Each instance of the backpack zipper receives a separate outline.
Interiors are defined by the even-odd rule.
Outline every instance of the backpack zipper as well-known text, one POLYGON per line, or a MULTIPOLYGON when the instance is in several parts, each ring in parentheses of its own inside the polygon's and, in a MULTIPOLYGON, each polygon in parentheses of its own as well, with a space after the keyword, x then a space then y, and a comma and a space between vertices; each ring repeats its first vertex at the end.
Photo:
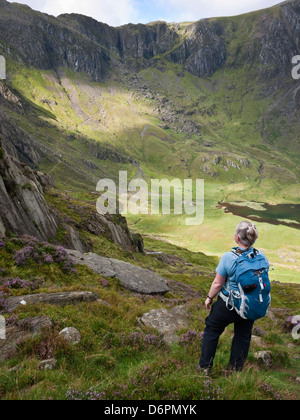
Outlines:
MULTIPOLYGON (((264 289, 263 279, 260 277, 259 280, 261 288, 261 291, 265 290, 264 289)), ((261 292, 259 295, 260 302, 263 303, 263 297, 261 292)))
POLYGON ((262 292, 263 291, 265 287, 264 286, 263 280, 260 276, 259 280, 261 288, 262 292))

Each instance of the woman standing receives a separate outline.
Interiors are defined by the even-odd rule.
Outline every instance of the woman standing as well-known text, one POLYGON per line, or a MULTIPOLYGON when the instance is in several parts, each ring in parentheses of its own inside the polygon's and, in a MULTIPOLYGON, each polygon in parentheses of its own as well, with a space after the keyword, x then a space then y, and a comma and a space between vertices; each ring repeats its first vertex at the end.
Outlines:
MULTIPOLYGON (((251 340, 254 321, 242 318, 233 308, 228 308, 228 294, 231 284, 236 281, 235 270, 236 272, 236 262, 240 255, 254 250, 253 246, 258 237, 258 232, 256 227, 252 222, 245 221, 240 223, 237 227, 234 238, 238 246, 233 252, 228 252, 224 254, 216 270, 217 274, 211 288, 205 304, 207 310, 211 310, 210 314, 206 320, 206 328, 204 333, 201 358, 200 361, 200 368, 208 375, 213 365, 219 338, 229 324, 234 323, 234 336, 232 344, 231 355, 228 369, 231 370, 241 371, 248 356, 251 340), (217 302, 211 308, 214 298, 219 295, 217 302)), ((268 260, 262 252, 259 253, 266 259, 266 266, 269 266, 268 260)))

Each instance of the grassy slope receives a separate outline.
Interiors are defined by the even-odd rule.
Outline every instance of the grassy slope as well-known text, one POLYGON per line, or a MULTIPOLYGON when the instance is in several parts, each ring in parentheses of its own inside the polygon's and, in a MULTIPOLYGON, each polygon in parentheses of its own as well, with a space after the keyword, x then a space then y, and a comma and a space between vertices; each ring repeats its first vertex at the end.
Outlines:
MULTIPOLYGON (((260 86, 251 81, 251 69, 245 66, 238 71, 229 68, 218 71, 213 77, 203 80, 186 73, 179 78, 177 69, 168 64, 165 72, 150 68, 139 73, 139 84, 123 77, 122 85, 118 75, 110 83, 104 84, 91 83, 85 75, 75 75, 69 71, 61 70, 59 79, 50 72, 43 73, 10 63, 13 87, 30 100, 55 116, 56 120, 38 116, 39 124, 33 124, 30 115, 17 116, 18 124, 37 136, 42 143, 56 153, 56 159, 45 159, 40 165, 41 170, 51 173, 60 189, 81 197, 83 191, 94 191, 99 178, 112 178, 118 181, 118 170, 128 170, 128 179, 142 174, 134 165, 114 163, 109 160, 100 161, 93 156, 87 145, 91 139, 104 146, 113 148, 139 161, 143 175, 148 181, 152 178, 202 178, 206 180, 205 220, 201 226, 186 228, 184 217, 129 217, 133 227, 145 233, 163 236, 175 243, 195 251, 200 250, 211 254, 220 255, 232 246, 232 233, 240 219, 215 208, 218 201, 252 200, 276 204, 282 202, 299 203, 299 170, 297 154, 293 153, 283 144, 264 144, 257 126, 271 103, 269 99, 259 97, 260 86), (184 109, 185 121, 193 120, 202 126, 200 134, 178 133, 176 122, 170 125, 170 129, 163 129, 161 118, 166 113, 184 109), (148 86, 151 94, 145 95, 139 90, 144 85, 148 86), (239 159, 249 159, 249 168, 240 164, 239 159), (258 169, 262 162, 264 166, 262 179, 258 169), (236 163, 240 169, 228 166, 228 161, 236 163), (168 98, 169 102, 165 105, 160 98, 168 98), (212 172, 219 175, 215 178, 211 177, 212 172), (206 147, 205 143, 211 143, 213 147, 206 147)), ((284 262, 282 256, 299 261, 299 231, 283 226, 279 227, 258 223, 261 235, 258 246, 264 249, 276 267, 276 279, 282 281, 297 282, 299 277, 299 263, 284 262)), ((235 48, 234 41, 229 52, 235 48)))
MULTIPOLYGON (((282 321, 288 312, 293 314, 298 304, 300 291, 299 286, 273 284, 273 308, 286 307, 285 312, 280 315, 281 321, 276 323, 268 317, 256 323, 266 334, 260 343, 253 342, 248 362, 244 372, 225 377, 224 371, 229 359, 232 334, 232 328, 228 328, 220 342, 212 379, 209 383, 194 369, 200 354, 201 342, 196 338, 170 346, 158 344, 159 338, 156 332, 139 326, 137 320, 142 314, 152 309, 178 305, 178 299, 187 299, 187 307, 191 315, 190 328, 199 334, 203 330, 206 313, 203 301, 211 282, 217 259, 200 253, 194 253, 167 243, 148 238, 144 241, 147 248, 180 258, 172 266, 160 261, 154 256, 135 255, 134 261, 108 241, 103 241, 98 249, 98 238, 91 236, 99 253, 103 255, 112 255, 129 262, 153 269, 170 280, 180 282, 180 289, 171 287, 171 291, 163 298, 136 296, 121 288, 116 279, 110 279, 107 286, 102 283, 102 278, 83 267, 77 267, 78 274, 64 274, 56 264, 40 266, 31 261, 24 267, 17 267, 13 260, 13 252, 19 247, 10 242, 0 252, 0 264, 8 276, 44 281, 34 293, 85 290, 97 292, 102 299, 110 303, 110 307, 97 303, 62 308, 40 305, 17 309, 16 313, 20 319, 42 315, 49 315, 56 325, 54 332, 45 332, 44 337, 32 339, 19 348, 16 356, 0 366, 0 396, 4 399, 22 399, 27 400, 48 398, 65 399, 69 389, 80 391, 75 396, 80 397, 91 388, 98 394, 105 392, 104 398, 117 399, 231 399, 296 399, 300 389, 295 380, 299 373, 298 341, 293 341, 290 334, 282 333, 282 321), (82 334, 82 342, 75 347, 62 344, 57 335, 57 331, 70 326, 76 327, 82 334), (266 369, 253 359, 254 352, 262 349, 273 351, 274 363, 272 369, 266 369), (53 371, 45 372, 37 370, 37 365, 49 352, 58 359, 58 365, 53 371), (156 344, 147 346, 141 338, 142 334, 156 334, 156 344), (184 288, 184 284, 192 286, 193 290, 199 292, 203 298, 194 300, 184 288), (138 332, 138 338, 133 339, 132 332, 138 332)), ((27 290, 15 290, 14 294, 25 294, 27 290)), ((185 329, 178 332, 181 337, 186 333, 185 329)))

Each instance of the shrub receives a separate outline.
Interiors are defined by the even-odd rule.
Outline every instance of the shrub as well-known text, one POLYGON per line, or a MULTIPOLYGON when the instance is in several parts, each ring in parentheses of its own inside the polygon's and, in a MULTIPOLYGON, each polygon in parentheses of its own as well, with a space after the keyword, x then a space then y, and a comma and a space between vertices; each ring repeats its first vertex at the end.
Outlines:
POLYGON ((24 280, 17 277, 18 278, 8 277, 0 277, 0 314, 7 310, 6 300, 8 296, 10 296, 12 290, 29 289, 30 291, 34 291, 35 289, 39 288, 40 284, 40 280, 30 281, 24 280))
POLYGON ((183 334, 180 340, 180 344, 185 345, 193 344, 197 341, 200 341, 203 337, 203 332, 197 333, 196 331, 189 329, 186 334, 183 334))
POLYGON ((47 264, 51 264, 56 263, 60 265, 61 269, 65 272, 69 272, 74 269, 74 265, 72 261, 69 257, 66 249, 61 246, 55 246, 45 242, 41 242, 36 238, 29 236, 25 236, 20 239, 14 240, 14 242, 24 247, 14 253, 14 259, 18 266, 25 266, 29 261, 33 261, 41 265, 47 264))
POLYGON ((0 276, 0 286, 4 288, 13 289, 26 289, 28 288, 33 291, 33 290, 37 288, 37 284, 34 282, 24 280, 17 277, 17 278, 10 277, 8 278, 1 278, 0 276))
POLYGON ((7 309, 6 301, 7 295, 4 291, 0 291, 0 315, 6 311, 7 309))
POLYGON ((62 354, 65 355, 69 354, 71 352, 71 348, 69 344, 59 333, 59 328, 55 327, 54 329, 44 329, 43 333, 41 338, 34 338, 31 340, 29 340, 22 346, 21 351, 27 358, 30 356, 36 357, 41 360, 47 360, 58 356, 62 354))
POLYGON ((273 400, 282 400, 282 398, 279 393, 274 390, 273 387, 265 382, 260 381, 259 386, 259 388, 263 393, 266 398, 273 400))

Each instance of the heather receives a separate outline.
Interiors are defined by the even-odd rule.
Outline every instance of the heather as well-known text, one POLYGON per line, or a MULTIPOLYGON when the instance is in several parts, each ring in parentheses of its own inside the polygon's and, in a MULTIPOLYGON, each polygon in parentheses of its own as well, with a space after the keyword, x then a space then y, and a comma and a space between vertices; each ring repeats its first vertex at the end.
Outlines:
POLYGON ((29 236, 23 236, 21 239, 13 240, 14 243, 24 245, 21 249, 15 252, 14 257, 15 261, 18 266, 23 266, 27 264, 31 260, 35 261, 38 265, 58 263, 63 271, 67 272, 73 269, 73 265, 65 249, 61 246, 55 246, 50 244, 46 242, 41 242, 36 238, 29 236))
POLYGON ((4 277, 5 278, 0 278, 0 287, 10 289, 29 289, 32 291, 36 288, 38 288, 38 285, 33 282, 28 281, 18 278, 11 278, 13 277, 8 278, 4 277))
POLYGON ((23 293, 32 292, 40 287, 39 281, 29 281, 22 279, 18 277, 14 278, 15 277, 0 277, 0 314, 5 312, 7 308, 6 307, 6 298, 12 295, 13 291, 17 290, 23 293))
POLYGON ((52 272, 57 279, 56 273, 51 267, 55 266, 58 273, 71 273, 76 276, 76 270, 65 249, 61 246, 56 246, 49 243, 43 242, 32 236, 25 235, 19 238, 4 239, 0 240, 0 248, 4 257, 2 261, 7 267, 0 267, 0 313, 6 312, 6 300, 9 296, 27 294, 35 292, 46 282, 48 269, 52 272), (23 278, 22 273, 26 273, 27 279, 23 278), (43 274, 43 267, 46 275, 42 276, 37 274, 43 274))

